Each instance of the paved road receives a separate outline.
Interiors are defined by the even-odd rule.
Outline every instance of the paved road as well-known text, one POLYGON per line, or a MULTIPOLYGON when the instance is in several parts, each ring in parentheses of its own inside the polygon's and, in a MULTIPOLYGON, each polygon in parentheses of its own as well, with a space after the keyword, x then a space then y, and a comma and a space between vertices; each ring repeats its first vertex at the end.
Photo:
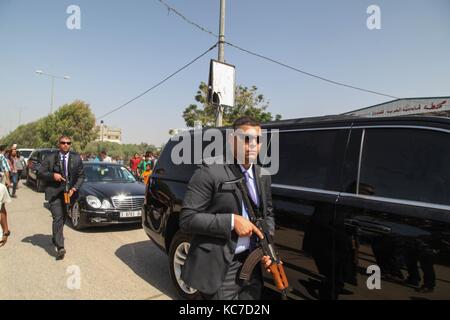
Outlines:
POLYGON ((119 226, 96 228, 81 232, 73 230, 68 222, 64 228, 67 254, 64 260, 56 261, 54 257, 54 249, 51 243, 51 214, 44 206, 44 194, 36 192, 21 183, 18 192, 18 198, 7 206, 11 235, 6 245, 0 249, 0 300, 7 299, 179 299, 170 281, 168 259, 147 237, 140 226, 119 226), (78 269, 81 281, 77 282, 78 269), (76 289, 78 282, 81 288, 76 289))

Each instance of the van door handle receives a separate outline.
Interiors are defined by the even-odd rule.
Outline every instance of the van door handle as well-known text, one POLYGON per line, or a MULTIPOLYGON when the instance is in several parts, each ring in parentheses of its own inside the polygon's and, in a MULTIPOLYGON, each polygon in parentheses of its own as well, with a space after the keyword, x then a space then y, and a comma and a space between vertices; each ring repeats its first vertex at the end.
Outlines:
POLYGON ((355 219, 346 219, 345 225, 346 224, 350 226, 355 227, 359 229, 372 232, 386 234, 391 233, 392 229, 391 228, 381 224, 368 222, 355 219))

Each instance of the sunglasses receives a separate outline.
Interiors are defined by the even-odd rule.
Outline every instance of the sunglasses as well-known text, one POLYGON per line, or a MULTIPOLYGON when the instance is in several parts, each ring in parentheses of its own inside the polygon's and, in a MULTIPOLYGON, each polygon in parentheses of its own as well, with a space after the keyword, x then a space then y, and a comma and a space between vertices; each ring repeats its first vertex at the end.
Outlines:
POLYGON ((256 142, 256 144, 260 144, 261 142, 262 137, 259 135, 250 135, 242 133, 235 133, 235 136, 239 137, 242 140, 247 144, 251 142, 256 142))
POLYGON ((62 145, 66 144, 67 145, 71 145, 71 142, 63 141, 58 142, 62 145))

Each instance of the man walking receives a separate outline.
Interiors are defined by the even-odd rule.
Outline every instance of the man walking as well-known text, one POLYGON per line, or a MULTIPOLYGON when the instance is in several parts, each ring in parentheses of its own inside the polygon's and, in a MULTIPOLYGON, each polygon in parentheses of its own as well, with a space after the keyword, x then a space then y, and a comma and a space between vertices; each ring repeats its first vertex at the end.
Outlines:
MULTIPOLYGON (((250 117, 243 117, 236 120, 233 125, 234 133, 227 138, 233 147, 232 151, 235 161, 231 164, 219 164, 205 165, 196 171, 190 181, 183 203, 180 219, 180 227, 182 231, 193 235, 189 252, 182 271, 182 280, 189 286, 198 290, 204 298, 218 300, 256 300, 261 298, 262 288, 263 283, 261 269, 256 267, 253 272, 250 281, 244 283, 238 276, 244 261, 256 247, 257 237, 263 238, 262 232, 249 220, 248 210, 243 203, 243 195, 237 185, 223 183, 244 177, 252 205, 263 217, 273 236, 274 230, 274 222, 271 195, 271 180, 269 175, 261 175, 261 168, 255 163, 261 146, 261 127, 259 123, 250 117)), ((264 256, 261 262, 266 269, 271 265, 270 257, 264 256)))
POLYGON ((0 183, 2 183, 8 188, 10 184, 10 176, 9 176, 11 169, 9 165, 8 161, 4 154, 6 149, 6 145, 1 145, 0 148, 0 183))
POLYGON ((66 252, 64 245, 63 229, 67 212, 64 196, 65 189, 67 184, 71 201, 76 197, 78 191, 84 180, 84 172, 81 158, 77 153, 70 151, 71 141, 70 137, 64 135, 58 140, 59 146, 59 151, 48 155, 43 162, 39 171, 39 178, 43 179, 47 184, 45 191, 45 198, 49 203, 53 219, 52 230, 52 240, 57 250, 56 260, 63 259, 66 252))

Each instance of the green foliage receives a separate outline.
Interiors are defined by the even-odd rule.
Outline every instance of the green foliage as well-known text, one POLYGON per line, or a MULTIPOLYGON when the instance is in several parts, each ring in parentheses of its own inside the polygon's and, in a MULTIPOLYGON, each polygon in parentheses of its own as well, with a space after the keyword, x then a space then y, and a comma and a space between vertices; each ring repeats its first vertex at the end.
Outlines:
POLYGON ((4 145, 11 146, 15 143, 17 143, 19 147, 28 148, 35 148, 40 147, 43 143, 39 134, 38 129, 44 119, 40 119, 40 120, 27 124, 19 126, 18 128, 0 140, 0 145, 4 145))
MULTIPOLYGON (((223 118, 223 125, 225 126, 230 125, 238 118, 242 116, 250 116, 258 120, 263 123, 274 120, 281 120, 281 115, 277 114, 274 119, 271 113, 266 111, 269 104, 265 99, 263 95, 258 93, 257 87, 253 86, 249 88, 241 85, 235 88, 235 105, 232 107, 224 107, 223 118)), ((216 107, 207 101, 208 92, 208 85, 202 81, 194 99, 202 105, 200 108, 197 104, 190 104, 183 112, 183 117, 187 126, 191 127, 195 126, 195 122, 200 121, 205 126, 214 126, 216 117, 216 107)))
POLYGON ((97 136, 95 124, 95 117, 90 109, 89 105, 80 100, 76 100, 70 104, 63 105, 54 113, 37 121, 24 125, 20 126, 15 130, 0 140, 0 144, 5 144, 10 146, 15 143, 21 148, 56 147, 59 136, 63 135, 67 135, 71 137, 73 141, 73 149, 80 152, 89 142, 94 140, 97 136))
POLYGON ((79 151, 85 148, 86 145, 97 137, 97 130, 95 124, 95 117, 90 109, 89 105, 80 100, 76 100, 70 104, 63 105, 54 113, 45 118, 39 127, 39 131, 44 147, 50 147, 55 146, 60 135, 67 135, 73 139, 73 149, 79 151))

